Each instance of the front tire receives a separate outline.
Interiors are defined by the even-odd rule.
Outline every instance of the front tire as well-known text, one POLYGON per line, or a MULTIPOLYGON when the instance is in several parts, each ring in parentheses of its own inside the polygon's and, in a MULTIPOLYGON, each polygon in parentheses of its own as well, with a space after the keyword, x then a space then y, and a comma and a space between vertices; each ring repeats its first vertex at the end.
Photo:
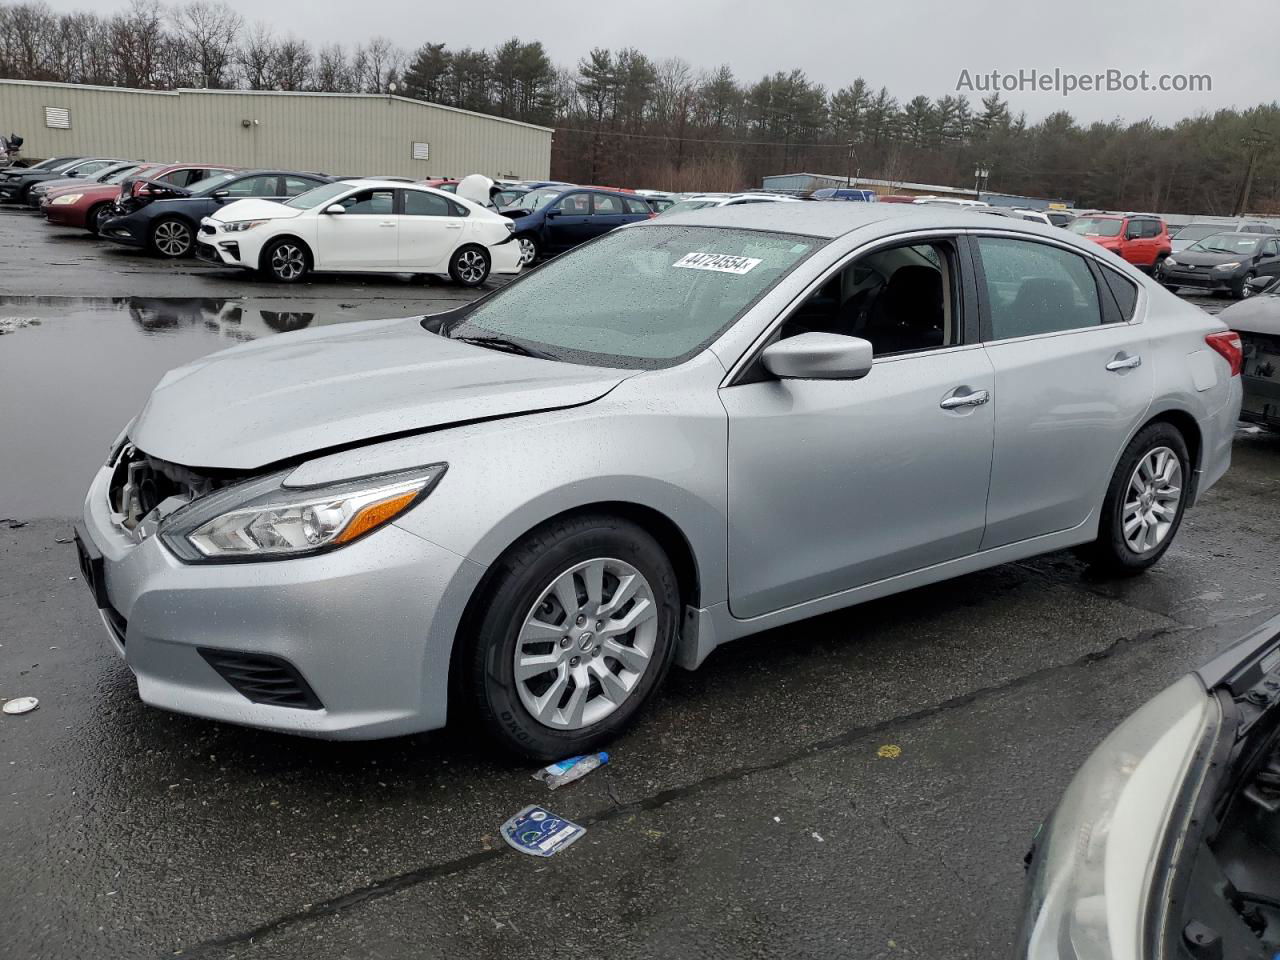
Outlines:
POLYGON ((262 253, 260 262, 263 270, 270 278, 282 283, 296 283, 303 279, 310 270, 310 258, 306 247, 299 241, 288 238, 284 238, 269 244, 262 253))
POLYGON ((169 217, 160 220, 153 225, 150 238, 151 249, 156 255, 168 259, 180 259, 188 256, 193 252, 195 240, 194 232, 189 224, 179 218, 169 217))
POLYGON ((625 728, 665 678, 674 654, 680 611, 680 595, 673 567, 659 544, 641 526, 610 515, 591 515, 550 522, 527 536, 497 563, 474 617, 466 666, 467 690, 488 732, 506 748, 529 759, 547 761, 591 751, 625 728))
POLYGON ((109 202, 97 205, 89 210, 85 219, 86 230, 94 236, 100 236, 107 221, 113 218, 114 214, 113 205, 109 202))
POLYGON ((1254 289, 1248 284, 1256 277, 1256 273, 1250 270, 1244 277, 1234 281, 1231 290, 1232 299, 1239 300, 1245 299, 1253 295, 1254 289))
POLYGON ((1098 538, 1080 551, 1093 566, 1112 575, 1131 576, 1143 572, 1157 562, 1173 541, 1183 518, 1192 475, 1190 459, 1184 437, 1178 429, 1166 422, 1157 422, 1142 429, 1120 458, 1103 502, 1098 538))
POLYGON ((454 282, 461 286, 471 288, 481 286, 489 276, 491 263, 488 251, 476 246, 465 246, 455 251, 449 262, 449 273, 454 282))
POLYGON ((520 258, 521 269, 527 269, 533 266, 541 255, 541 251, 537 241, 533 236, 525 234, 517 237, 515 241, 519 244, 520 258))

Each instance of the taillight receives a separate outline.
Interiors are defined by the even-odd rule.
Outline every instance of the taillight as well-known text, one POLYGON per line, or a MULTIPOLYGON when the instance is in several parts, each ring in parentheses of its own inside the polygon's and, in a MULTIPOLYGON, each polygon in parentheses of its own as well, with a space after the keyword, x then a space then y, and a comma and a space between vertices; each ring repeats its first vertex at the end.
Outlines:
POLYGON ((1238 376, 1241 372, 1243 361, 1243 345, 1239 334, 1234 331, 1219 332, 1205 336, 1205 342, 1229 363, 1231 376, 1238 376))

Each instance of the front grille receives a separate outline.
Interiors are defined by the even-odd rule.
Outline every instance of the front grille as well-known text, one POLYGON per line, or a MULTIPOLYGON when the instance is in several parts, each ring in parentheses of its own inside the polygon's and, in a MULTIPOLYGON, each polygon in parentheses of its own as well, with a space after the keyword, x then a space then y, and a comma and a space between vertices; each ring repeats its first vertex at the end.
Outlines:
POLYGON ((269 655, 245 653, 207 648, 198 648, 198 652, 211 667, 238 692, 251 702, 275 706, 314 710, 321 709, 322 705, 317 696, 294 666, 284 659, 269 655))

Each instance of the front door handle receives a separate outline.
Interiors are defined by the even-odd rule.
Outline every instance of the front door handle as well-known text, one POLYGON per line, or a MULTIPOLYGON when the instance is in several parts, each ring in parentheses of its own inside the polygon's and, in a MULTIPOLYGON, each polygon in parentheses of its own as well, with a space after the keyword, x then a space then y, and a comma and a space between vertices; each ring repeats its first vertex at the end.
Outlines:
POLYGON ((1106 364, 1107 371, 1116 372, 1139 367, 1142 362, 1141 355, 1127 355, 1121 356, 1119 355, 1106 364))
POLYGON ((395 221, 384 221, 379 223, 379 227, 392 227, 396 226, 395 221))
POLYGON ((966 394, 949 396, 940 402, 940 407, 945 410, 951 410, 959 408, 980 406, 990 401, 990 393, 986 390, 977 390, 966 394))

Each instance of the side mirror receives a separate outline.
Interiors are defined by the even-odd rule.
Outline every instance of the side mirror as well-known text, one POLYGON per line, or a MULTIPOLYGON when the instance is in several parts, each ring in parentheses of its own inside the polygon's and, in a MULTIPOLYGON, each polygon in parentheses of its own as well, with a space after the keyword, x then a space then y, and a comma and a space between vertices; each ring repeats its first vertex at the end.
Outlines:
POLYGON ((825 333, 806 333, 774 342, 763 351, 762 360, 765 369, 780 379, 804 379, 857 380, 870 373, 873 361, 873 346, 869 341, 856 337, 825 333))
POLYGON ((1256 292, 1261 292, 1273 284, 1276 278, 1269 276, 1253 277, 1248 282, 1248 286, 1256 292))
POLYGON ((561 216, 562 211, 558 209, 553 209, 551 210, 547 210, 545 214, 546 219, 553 218, 561 216))
POLYGON ((334 215, 345 214, 346 208, 340 204, 335 203, 326 207, 324 213, 330 215, 334 215))

